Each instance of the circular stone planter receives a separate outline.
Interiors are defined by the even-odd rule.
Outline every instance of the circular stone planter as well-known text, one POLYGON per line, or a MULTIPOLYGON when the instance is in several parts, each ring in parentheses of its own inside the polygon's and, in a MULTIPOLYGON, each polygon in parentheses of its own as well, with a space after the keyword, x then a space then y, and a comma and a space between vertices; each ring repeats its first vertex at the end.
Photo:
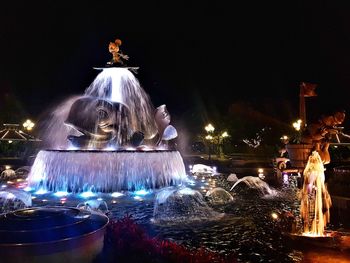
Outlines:
POLYGON ((38 207, 19 210, 0 215, 0 258, 2 263, 12 263, 16 262, 37 263, 45 262, 54 263, 62 262, 66 263, 71 262, 92 262, 96 255, 102 251, 105 231, 107 225, 109 221, 108 217, 103 214, 74 208, 60 207, 38 207))

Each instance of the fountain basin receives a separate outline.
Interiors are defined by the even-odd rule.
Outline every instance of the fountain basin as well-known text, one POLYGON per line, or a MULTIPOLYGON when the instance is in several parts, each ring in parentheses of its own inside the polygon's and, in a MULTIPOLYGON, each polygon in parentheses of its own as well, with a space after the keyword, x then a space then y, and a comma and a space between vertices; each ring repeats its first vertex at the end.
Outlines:
POLYGON ((285 236, 288 237, 291 242, 296 246, 307 249, 310 248, 320 247, 325 248, 338 248, 340 245, 342 235, 335 231, 326 231, 324 236, 310 236, 294 233, 284 233, 285 236))
POLYGON ((174 150, 130 151, 125 150, 121 151, 102 151, 96 150, 92 151, 42 150, 38 154, 31 169, 28 179, 28 185, 33 188, 38 189, 43 188, 54 192, 58 191, 79 192, 85 191, 110 192, 125 190, 131 191, 145 189, 154 189, 169 186, 182 184, 187 177, 183 160, 179 152, 174 150))
POLYGON ((105 229, 109 221, 108 217, 103 214, 75 208, 49 206, 44 207, 29 208, 15 211, 0 215, 0 230, 1 234, 0 247, 0 252, 1 262, 7 263, 22 262, 34 262, 38 263, 45 262, 92 262, 96 255, 102 251, 105 231, 105 229))

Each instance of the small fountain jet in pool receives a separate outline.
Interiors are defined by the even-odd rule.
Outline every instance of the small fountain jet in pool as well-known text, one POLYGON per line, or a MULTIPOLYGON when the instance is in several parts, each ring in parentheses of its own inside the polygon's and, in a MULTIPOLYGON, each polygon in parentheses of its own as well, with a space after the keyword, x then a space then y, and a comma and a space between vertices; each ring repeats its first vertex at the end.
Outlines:
POLYGON ((231 192, 238 184, 243 183, 245 183, 249 188, 258 190, 262 195, 267 196, 276 196, 277 194, 276 190, 270 188, 270 186, 264 181, 258 177, 254 176, 245 176, 245 177, 238 179, 233 185, 230 190, 231 192))
POLYGON ((42 137, 49 146, 49 150, 39 151, 28 178, 29 185, 35 188, 45 187, 52 191, 59 191, 78 192, 90 190, 106 192, 124 190, 131 190, 150 189, 181 184, 187 177, 181 155, 175 148, 174 140, 177 136, 177 131, 170 123, 170 116, 165 104, 154 108, 149 96, 141 86, 138 80, 132 72, 135 67, 128 67, 123 60, 127 60, 127 56, 120 53, 119 46, 122 41, 116 41, 109 44, 109 50, 114 57, 102 68, 95 68, 101 71, 87 89, 83 95, 72 98, 61 104, 53 113, 42 137))

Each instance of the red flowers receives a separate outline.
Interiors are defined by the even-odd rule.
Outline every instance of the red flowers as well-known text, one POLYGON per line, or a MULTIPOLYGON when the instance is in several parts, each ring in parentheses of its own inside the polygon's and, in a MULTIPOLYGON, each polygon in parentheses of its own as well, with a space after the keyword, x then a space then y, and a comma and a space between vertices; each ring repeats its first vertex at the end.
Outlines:
POLYGON ((236 260, 229 260, 224 258, 220 255, 202 248, 194 250, 190 250, 183 246, 169 241, 163 241, 149 237, 141 226, 137 225, 131 217, 132 216, 127 216, 122 219, 115 221, 111 221, 107 229, 105 240, 104 252, 97 258, 98 262, 153 262, 196 263, 232 262, 236 262, 236 260))

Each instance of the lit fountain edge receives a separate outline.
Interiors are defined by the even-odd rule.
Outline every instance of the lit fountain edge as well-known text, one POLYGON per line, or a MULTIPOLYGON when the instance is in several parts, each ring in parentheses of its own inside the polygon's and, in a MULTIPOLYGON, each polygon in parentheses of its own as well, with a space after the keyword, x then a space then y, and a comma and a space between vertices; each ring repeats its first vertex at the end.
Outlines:
POLYGON ((76 193, 85 191, 106 192, 111 192, 125 190, 132 191, 144 189, 155 189, 163 187, 182 184, 187 178, 185 167, 182 157, 179 151, 175 150, 149 150, 145 151, 133 150, 115 150, 111 151, 89 150, 40 150, 31 169, 28 179, 28 186, 37 189, 43 188, 51 192, 66 191, 76 193))

